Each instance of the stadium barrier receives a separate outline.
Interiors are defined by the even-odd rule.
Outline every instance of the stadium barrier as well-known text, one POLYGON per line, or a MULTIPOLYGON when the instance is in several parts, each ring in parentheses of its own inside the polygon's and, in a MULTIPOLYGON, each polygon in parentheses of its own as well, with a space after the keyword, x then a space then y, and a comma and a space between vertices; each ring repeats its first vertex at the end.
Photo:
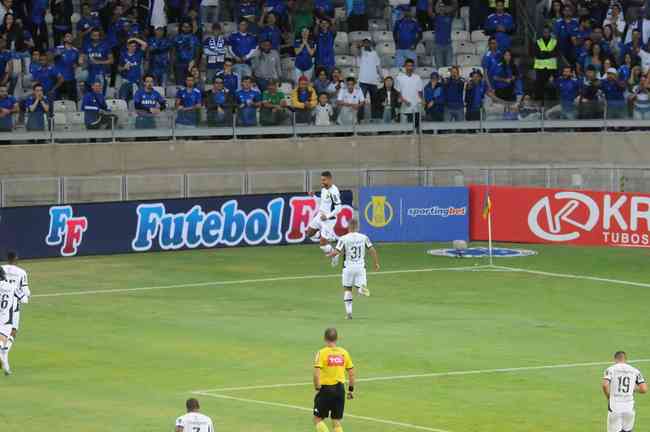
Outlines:
MULTIPOLYGON (((305 243, 311 241, 305 234, 306 227, 316 212, 318 199, 303 194, 270 194, 127 202, 5 208, 0 210, 0 255, 9 250, 18 250, 24 258, 34 258, 174 250, 239 246, 273 245, 305 243)), ((335 232, 343 234, 353 214, 351 190, 341 192, 344 207, 337 217, 335 232)))
POLYGON ((375 241, 398 242, 447 241, 458 240, 469 240, 469 189, 464 187, 362 187, 359 194, 361 230, 375 241))
MULTIPOLYGON (((602 192, 568 189, 525 188, 498 186, 489 186, 489 193, 493 204, 492 213, 493 239, 497 241, 524 243, 540 243, 628 247, 650 247, 650 195, 637 193, 602 192)), ((471 217, 470 236, 472 240, 484 241, 488 239, 488 231, 487 224, 481 216, 488 186, 470 186, 470 213, 471 217)))

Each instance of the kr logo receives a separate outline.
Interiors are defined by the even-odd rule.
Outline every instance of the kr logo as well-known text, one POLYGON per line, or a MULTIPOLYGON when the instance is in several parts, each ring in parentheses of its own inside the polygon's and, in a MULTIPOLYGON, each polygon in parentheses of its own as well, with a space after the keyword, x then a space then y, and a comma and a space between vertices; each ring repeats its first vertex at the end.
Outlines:
POLYGON ((372 196, 371 200, 366 206, 364 211, 366 220, 370 225, 376 228, 381 228, 389 224, 394 216, 394 212, 393 208, 386 198, 386 196, 372 196))
POLYGON ((584 194, 576 192, 558 192, 551 198, 545 197, 538 201, 531 209, 528 216, 528 225, 532 232, 538 237, 545 240, 555 242, 564 242, 578 239, 582 231, 589 232, 594 228, 599 218, 599 207, 593 199, 584 194), (557 205, 566 202, 559 210, 553 211, 552 202, 557 205), (546 222, 546 229, 540 225, 540 219, 546 222), (586 217, 583 215, 586 210, 586 217))
POLYGON ((61 246, 61 256, 73 256, 77 254, 79 245, 82 243, 84 233, 88 227, 88 222, 86 217, 73 217, 73 211, 71 206, 56 206, 49 209, 50 217, 49 233, 45 239, 46 244, 50 246, 61 246))

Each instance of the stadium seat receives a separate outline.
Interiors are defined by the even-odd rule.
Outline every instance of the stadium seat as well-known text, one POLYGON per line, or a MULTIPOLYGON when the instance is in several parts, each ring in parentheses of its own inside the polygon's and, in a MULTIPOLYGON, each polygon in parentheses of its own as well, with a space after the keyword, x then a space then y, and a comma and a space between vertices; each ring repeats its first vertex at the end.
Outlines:
POLYGON ((462 30, 453 30, 451 36, 452 41, 460 41, 458 40, 466 41, 470 39, 469 34, 469 32, 462 30))
POLYGON ((422 39, 424 42, 429 41, 434 41, 435 37, 435 32, 433 31, 426 31, 421 35, 423 36, 422 39))
POLYGON ((418 56, 422 56, 426 55, 427 51, 425 46, 423 43, 419 43, 416 47, 416 55, 418 56))
POLYGON ((376 49, 379 55, 382 56, 394 56, 396 51, 394 42, 384 42, 377 44, 376 49))
POLYGON ((389 68, 394 66, 395 64, 395 55, 382 55, 380 58, 381 62, 381 66, 384 67, 389 68))
POLYGON ((176 23, 169 23, 167 26, 167 35, 170 39, 171 38, 175 37, 178 33, 179 29, 179 25, 176 23))
POLYGON ((55 112, 53 116, 53 121, 54 129, 57 130, 62 131, 67 129, 67 118, 65 113, 63 112, 55 112))
POLYGON ((339 55, 338 54, 335 58, 335 63, 337 67, 344 67, 355 66, 355 58, 351 56, 339 55))
POLYGON ((351 66, 349 67, 344 67, 340 68, 343 76, 345 78, 351 77, 352 76, 356 78, 358 75, 358 68, 351 66))
POLYGON ((464 54, 476 54, 475 46, 472 42, 468 41, 463 41, 460 40, 456 41, 452 41, 453 53, 457 55, 464 54))
POLYGON ((372 35, 374 42, 377 43, 386 42, 390 42, 394 40, 393 35, 393 33, 389 31, 374 31, 372 35))
POLYGON ((460 54, 456 56, 456 64, 460 66, 465 66, 479 64, 481 60, 480 56, 479 56, 475 54, 460 54))
POLYGON ((13 66, 13 72, 17 75, 19 76, 22 75, 23 71, 22 67, 22 63, 20 59, 14 59, 12 60, 13 66))
POLYGON ((338 22, 346 21, 347 15, 346 11, 344 7, 336 7, 334 11, 335 13, 335 20, 338 22))
POLYGON ((389 70, 389 74, 394 78, 401 72, 400 68, 395 67, 391 67, 389 70))
POLYGON ((474 42, 487 42, 489 38, 489 35, 487 35, 482 31, 484 30, 476 30, 471 32, 471 40, 474 42))
POLYGON ((382 19, 370 19, 369 22, 369 29, 374 32, 375 31, 383 31, 388 30, 388 23, 386 20, 382 19))
POLYGON ((435 68, 435 61, 434 57, 426 55, 422 56, 418 56, 418 65, 425 67, 431 67, 435 68))
POLYGON ((463 19, 461 18, 454 18, 453 22, 452 23, 452 30, 465 30, 465 23, 463 19))
POLYGON ((58 100, 53 102, 53 109, 54 113, 60 113, 73 112, 77 111, 77 105, 75 101, 69 100, 58 100))
POLYGON ((66 112, 67 118, 67 123, 72 130, 80 130, 84 129, 84 112, 66 112))
POLYGON ((155 86, 152 88, 160 94, 160 95, 164 97, 165 95, 165 88, 161 86, 155 86))
POLYGON ((415 69, 415 74, 420 76, 421 78, 425 80, 429 80, 431 74, 434 70, 433 68, 429 67, 419 67, 415 69))
POLYGON ((450 71, 451 67, 442 67, 438 69, 438 72, 441 78, 448 78, 450 75, 450 71))
POLYGON ((371 39, 372 39, 372 36, 370 32, 366 31, 353 31, 355 32, 350 32, 348 35, 350 43, 351 42, 359 42, 366 38, 371 39))
MULTIPOLYGON (((281 59, 281 68, 283 72, 289 72, 292 74, 295 67, 295 62, 293 58, 289 57, 286 57, 281 59)), ((290 75, 291 77, 294 75, 290 75)))
POLYGON ((107 105, 112 112, 128 112, 128 106, 126 101, 121 99, 107 99, 106 102, 107 105))
POLYGON ((469 78, 472 72, 478 70, 482 72, 480 73, 484 73, 483 68, 480 66, 465 66, 461 68, 461 75, 466 78, 469 78))
POLYGON ((293 88, 292 84, 289 82, 282 82, 279 88, 280 92, 281 91, 286 95, 290 94, 292 92, 293 88))
POLYGON ((165 99, 167 107, 167 110, 173 110, 175 107, 176 100, 175 98, 167 97, 165 99))
POLYGON ((222 29, 225 35, 228 35, 237 31, 237 25, 235 22, 229 21, 225 21, 221 23, 222 27, 222 29))
POLYGON ((343 44, 348 45, 350 41, 349 38, 348 33, 344 32, 337 32, 335 39, 335 43, 338 43, 336 42, 343 44))
POLYGON ((175 98, 179 88, 180 87, 175 85, 171 85, 166 87, 164 92, 163 96, 167 97, 171 97, 175 98))
POLYGON ((336 41, 334 43, 334 50, 336 55, 346 55, 350 54, 349 46, 348 42, 344 44, 336 41))

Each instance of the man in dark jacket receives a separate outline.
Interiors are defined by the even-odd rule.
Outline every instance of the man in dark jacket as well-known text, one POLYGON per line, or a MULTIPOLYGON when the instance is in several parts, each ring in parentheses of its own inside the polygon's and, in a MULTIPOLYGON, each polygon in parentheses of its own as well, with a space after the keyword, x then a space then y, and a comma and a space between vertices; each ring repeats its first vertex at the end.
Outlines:
POLYGON ((372 118, 377 119, 383 119, 383 123, 390 123, 396 120, 401 104, 399 91, 394 88, 394 81, 392 77, 389 76, 385 78, 383 87, 378 90, 375 98, 371 100, 372 106, 372 118))

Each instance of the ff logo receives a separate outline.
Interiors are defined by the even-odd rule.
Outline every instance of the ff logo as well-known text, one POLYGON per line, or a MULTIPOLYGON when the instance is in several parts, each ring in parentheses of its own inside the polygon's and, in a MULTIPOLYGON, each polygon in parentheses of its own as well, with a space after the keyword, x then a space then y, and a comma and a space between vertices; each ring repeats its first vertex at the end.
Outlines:
POLYGON ((393 208, 386 198, 386 196, 372 196, 371 200, 366 206, 364 211, 367 222, 372 226, 376 228, 381 228, 389 224, 393 218, 394 214, 393 208), (372 214, 369 213, 372 207, 372 214))
POLYGON ((56 246, 61 245, 61 256, 72 256, 76 255, 78 251, 78 247, 82 242, 83 238, 83 234, 88 228, 87 217, 73 217, 73 211, 71 206, 57 206, 49 208, 50 220, 49 232, 45 240, 46 244, 50 246, 56 246))
POLYGON ((576 192, 558 192, 553 197, 556 201, 565 200, 569 201, 555 213, 551 207, 551 201, 549 197, 544 197, 533 206, 530 211, 528 217, 528 224, 532 232, 538 237, 545 240, 555 242, 562 242, 575 240, 579 238, 581 234, 580 231, 590 232, 598 222, 599 214, 599 208, 595 201, 587 195, 576 192), (582 207, 587 209, 586 219, 582 216, 579 221, 573 214, 582 207), (540 215, 542 220, 546 220, 547 231, 540 226, 540 215), (565 224, 573 228, 563 229, 565 224))

